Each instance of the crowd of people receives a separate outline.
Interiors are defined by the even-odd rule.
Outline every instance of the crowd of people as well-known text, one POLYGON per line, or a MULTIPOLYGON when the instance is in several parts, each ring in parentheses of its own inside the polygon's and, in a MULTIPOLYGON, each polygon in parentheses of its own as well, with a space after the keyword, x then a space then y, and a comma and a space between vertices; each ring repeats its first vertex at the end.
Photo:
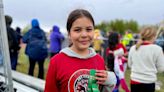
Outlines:
MULTIPOLYGON (((49 55, 50 62, 46 79, 45 92, 119 92, 119 84, 125 92, 155 92, 155 83, 157 80, 157 72, 164 72, 164 39, 164 32, 156 39, 157 31, 154 27, 150 26, 143 27, 140 31, 139 36, 134 37, 131 31, 129 30, 126 31, 124 36, 114 31, 108 32, 106 36, 102 36, 100 29, 95 29, 95 23, 93 18, 90 12, 86 10, 82 9, 76 9, 71 12, 68 17, 66 25, 68 36, 67 38, 60 32, 59 26, 55 25, 53 26, 49 36, 49 47, 47 46, 48 42, 46 34, 40 26, 38 19, 32 19, 31 23, 31 27, 23 36, 21 33, 21 28, 17 27, 15 31, 11 26, 12 22, 12 17, 7 15, 5 16, 10 56, 11 64, 11 68, 15 71, 18 63, 18 56, 20 48, 22 43, 26 44, 25 53, 29 59, 29 69, 28 74, 32 76, 34 75, 35 64, 38 63, 39 69, 38 78, 44 79, 44 64, 45 60, 49 55), (130 79, 130 89, 125 80, 125 73, 128 66, 131 70, 130 79), (63 41, 67 39, 68 39, 69 40, 68 47, 62 48, 63 41)), ((0 50, 0 66, 3 62, 2 61, 3 58, 0 50)))

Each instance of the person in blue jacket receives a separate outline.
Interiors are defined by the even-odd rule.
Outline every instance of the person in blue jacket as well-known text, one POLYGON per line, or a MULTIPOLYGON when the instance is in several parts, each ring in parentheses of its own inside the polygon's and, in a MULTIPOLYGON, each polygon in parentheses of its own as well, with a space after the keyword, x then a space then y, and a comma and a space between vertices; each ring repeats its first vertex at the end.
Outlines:
POLYGON ((64 37, 60 31, 59 27, 55 25, 54 24, 52 31, 50 35, 50 49, 49 47, 50 53, 51 58, 52 57, 56 54, 60 52, 59 51, 61 50, 62 41, 64 40, 64 37))
POLYGON ((26 56, 27 54, 29 58, 29 75, 32 75, 33 77, 34 68, 37 61, 39 66, 39 71, 38 78, 39 78, 43 79, 44 73, 44 62, 48 54, 47 47, 47 43, 46 36, 43 30, 40 28, 39 23, 37 19, 33 19, 31 23, 32 27, 23 37, 23 42, 27 44, 25 52, 26 56))

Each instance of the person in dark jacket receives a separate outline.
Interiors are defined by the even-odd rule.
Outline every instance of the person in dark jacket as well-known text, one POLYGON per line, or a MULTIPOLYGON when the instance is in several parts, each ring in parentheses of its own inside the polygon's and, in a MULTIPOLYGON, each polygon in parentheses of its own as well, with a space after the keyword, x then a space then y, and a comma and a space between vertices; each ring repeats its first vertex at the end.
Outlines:
POLYGON ((20 46, 22 38, 21 32, 21 28, 20 27, 16 27, 17 38, 19 46, 20 46))
POLYGON ((7 30, 8 42, 9 46, 10 58, 11 62, 11 66, 13 70, 16 70, 18 56, 18 52, 20 48, 18 42, 17 38, 17 34, 15 30, 14 32, 14 30, 11 26, 12 22, 13 21, 11 16, 7 15, 5 15, 6 26, 7 30))
POLYGON ((31 23, 32 24, 32 28, 26 33, 25 34, 23 37, 23 42, 27 44, 25 52, 26 55, 28 55, 30 64, 29 69, 29 75, 32 75, 33 77, 34 68, 37 61, 39 65, 39 71, 38 78, 39 78, 43 79, 44 73, 44 62, 48 54, 47 53, 46 35, 45 35, 44 31, 40 28, 39 23, 37 19, 33 19, 31 23))
POLYGON ((59 53, 60 49, 61 51, 61 46, 63 39, 64 41, 64 36, 62 35, 58 26, 54 25, 53 28, 53 29, 50 35, 50 48, 49 48, 51 56, 52 58, 55 54, 59 53))
MULTIPOLYGON (((19 48, 18 51, 17 56, 19 56, 19 54, 21 47, 22 37, 21 32, 21 28, 20 27, 16 27, 16 31, 15 29, 17 36, 16 36, 18 43, 19 48)), ((17 64, 19 65, 19 61, 17 64)))

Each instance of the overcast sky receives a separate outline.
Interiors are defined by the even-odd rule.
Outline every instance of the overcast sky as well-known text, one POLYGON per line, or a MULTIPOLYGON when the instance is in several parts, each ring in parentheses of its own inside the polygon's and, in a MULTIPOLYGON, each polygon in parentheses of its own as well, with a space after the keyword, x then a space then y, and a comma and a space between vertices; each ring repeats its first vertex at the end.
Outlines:
POLYGON ((93 16, 95 20, 96 24, 101 22, 102 21, 108 21, 116 19, 123 19, 128 20, 132 19, 137 21, 140 25, 145 24, 156 24, 160 22, 162 20, 164 20, 164 0, 3 0, 5 14, 11 15, 13 18, 13 27, 18 26, 22 28, 28 24, 30 23, 31 19, 36 18, 38 18, 42 27, 46 29, 47 32, 49 30, 48 29, 54 25, 58 25, 61 27, 65 27, 67 17, 70 11, 77 8, 83 8, 89 10, 93 16))

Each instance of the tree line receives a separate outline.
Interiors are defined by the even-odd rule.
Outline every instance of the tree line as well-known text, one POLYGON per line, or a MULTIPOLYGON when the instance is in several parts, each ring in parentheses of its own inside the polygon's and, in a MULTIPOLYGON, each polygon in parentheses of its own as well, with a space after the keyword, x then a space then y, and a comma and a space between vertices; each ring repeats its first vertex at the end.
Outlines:
POLYGON ((129 21, 121 19, 115 19, 117 20, 113 20, 109 22, 104 21, 99 24, 96 25, 96 29, 97 28, 105 32, 114 31, 116 31, 120 33, 120 34, 124 34, 126 30, 130 30, 135 33, 138 32, 139 25, 138 25, 137 21, 133 20, 129 20, 129 21))

